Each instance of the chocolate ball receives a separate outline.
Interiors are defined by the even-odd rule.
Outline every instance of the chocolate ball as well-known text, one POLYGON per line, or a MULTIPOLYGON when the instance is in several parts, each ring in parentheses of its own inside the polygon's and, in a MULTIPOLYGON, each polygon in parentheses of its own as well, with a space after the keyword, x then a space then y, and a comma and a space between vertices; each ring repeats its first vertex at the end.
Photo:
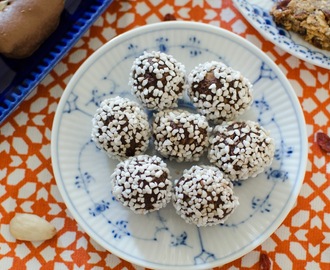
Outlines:
POLYGON ((199 112, 207 118, 207 119, 215 124, 219 124, 225 121, 233 120, 240 115, 241 115, 248 109, 249 109, 252 102, 252 85, 247 78, 243 77, 240 72, 233 69, 220 62, 212 61, 197 65, 190 73, 188 77, 188 93, 192 102, 199 112))
POLYGON ((133 156, 144 153, 148 146, 151 135, 151 129, 149 124, 147 115, 141 107, 137 103, 121 97, 116 97, 107 99, 101 102, 100 106, 97 110, 92 120, 92 134, 91 136, 97 147, 106 152, 109 157, 121 160, 131 156, 133 156))
POLYGON ((145 52, 134 61, 131 70, 129 83, 135 96, 137 97, 146 108, 153 110, 161 110, 177 106, 177 100, 182 97, 185 86, 185 67, 172 56, 165 53, 152 51, 154 52, 145 52))
POLYGON ((234 209, 239 205, 238 198, 234 194, 232 182, 228 179, 226 179, 222 173, 217 167, 209 166, 199 166, 195 165, 189 169, 185 170, 182 177, 174 182, 173 203, 178 215, 179 215, 188 223, 194 224, 198 226, 209 226, 224 223, 228 217, 232 214, 234 209))
POLYGON ((266 167, 270 165, 273 159, 275 151, 275 146, 274 141, 270 136, 269 132, 262 127, 256 122, 248 120, 250 121, 241 121, 229 122, 215 127, 210 138, 210 146, 208 152, 208 157, 211 163, 220 168, 227 177, 232 180, 244 180, 250 177, 254 177, 263 172, 266 167))
POLYGON ((211 130, 205 117, 199 114, 193 113, 180 109, 166 109, 168 110, 161 111, 156 114, 152 125, 152 129, 155 148, 163 157, 180 162, 185 161, 197 161, 205 151, 209 143, 209 134, 211 130))
POLYGON ((144 214, 158 210, 164 207, 170 202, 172 194, 172 183, 170 180, 170 174, 166 164, 160 157, 144 155, 139 155, 137 156, 128 158, 128 159, 119 163, 111 176, 112 186, 112 192, 115 198, 125 206, 129 208, 134 212, 140 214, 144 214))

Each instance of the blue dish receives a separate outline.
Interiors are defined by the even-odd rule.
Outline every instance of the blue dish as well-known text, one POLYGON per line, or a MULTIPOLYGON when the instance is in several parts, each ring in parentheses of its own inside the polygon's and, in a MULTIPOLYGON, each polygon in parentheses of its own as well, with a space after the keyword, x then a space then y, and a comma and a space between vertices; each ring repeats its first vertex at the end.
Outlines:
POLYGON ((38 84, 53 68, 72 47, 93 23, 106 9, 113 0, 92 0, 88 1, 76 0, 66 0, 65 8, 61 15, 60 23, 56 30, 42 45, 34 54, 27 58, 23 59, 10 59, 0 55, 0 123, 2 123, 6 118, 26 97, 38 84))
MULTIPOLYGON (((81 65, 68 84, 58 105, 52 127, 51 150, 53 170, 58 189, 71 214, 87 234, 98 243, 113 254, 138 265, 153 269, 191 270, 208 269, 231 262, 249 252, 264 241, 278 228, 293 206, 299 193, 305 174, 308 148, 305 121, 298 99, 290 83, 275 63, 255 46, 239 36, 220 28, 201 23, 172 21, 152 24, 136 28, 112 39, 93 54, 81 65), (91 140, 92 118, 101 101, 106 98, 120 96, 135 100, 128 86, 128 79, 133 61, 145 51, 159 50, 172 55, 185 66, 187 73, 198 64, 213 60, 221 61, 244 74, 253 84, 254 102, 250 109, 241 118, 257 121, 271 133, 276 145, 276 153, 272 165, 255 178, 235 183, 235 192, 241 203, 223 226, 199 227, 186 223, 176 214, 171 202, 166 208, 145 215, 137 215, 117 202, 112 195, 110 176, 119 162, 108 158, 106 154, 99 150, 91 140)), ((209 164, 205 156, 199 162, 178 162, 166 160, 173 180, 181 177, 183 170, 197 164, 201 165, 209 164)), ((178 105, 194 110, 186 93, 178 105)), ((157 154, 151 142, 147 154, 157 154)))

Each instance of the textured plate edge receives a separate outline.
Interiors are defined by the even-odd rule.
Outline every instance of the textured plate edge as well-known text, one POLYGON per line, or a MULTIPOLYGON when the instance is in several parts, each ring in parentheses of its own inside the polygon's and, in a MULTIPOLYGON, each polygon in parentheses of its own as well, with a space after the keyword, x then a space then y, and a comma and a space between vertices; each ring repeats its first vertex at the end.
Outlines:
MULTIPOLYGON (((161 22, 143 26, 134 29, 117 36, 105 44, 93 53, 78 69, 67 85, 66 89, 70 89, 79 79, 79 74, 86 70, 95 57, 103 54, 112 43, 116 43, 125 38, 127 34, 133 31, 137 33, 150 29, 159 28, 165 28, 170 24, 182 26, 193 25, 197 27, 204 27, 208 28, 212 31, 220 31, 225 35, 234 36, 256 53, 262 54, 267 64, 281 76, 281 80, 285 83, 289 94, 296 103, 300 104, 298 99, 291 85, 281 70, 271 59, 271 58, 250 42, 240 36, 225 29, 203 23, 195 22, 173 21, 161 22)), ((225 262, 219 264, 219 261, 192 266, 184 266, 170 267, 174 270, 203 269, 221 266, 241 257, 254 249, 264 242, 282 223, 292 209, 296 201, 302 185, 305 173, 305 170, 301 170, 297 177, 300 181, 291 197, 288 201, 288 207, 284 213, 276 219, 274 223, 265 231, 264 236, 256 241, 249 248, 245 248, 241 251, 239 256, 229 256, 225 262)), ((58 180, 60 176, 58 160, 54 156, 57 150, 57 144, 52 142, 57 142, 58 133, 52 132, 51 141, 51 153, 52 165, 55 179, 61 195, 69 211, 76 221, 91 238, 106 250, 103 244, 104 240, 100 237, 96 238, 90 234, 88 224, 75 212, 74 208, 69 202, 69 197, 64 187, 58 180)), ((306 168, 307 164, 307 154, 308 148, 306 124, 304 115, 301 106, 299 106, 298 116, 300 116, 299 123, 302 128, 303 147, 302 154, 304 158, 301 162, 302 168, 306 168)), ((123 255, 119 250, 107 250, 111 253, 134 264, 153 269, 161 269, 168 270, 168 267, 153 263, 147 262, 141 265, 141 261, 132 257, 128 258, 126 254, 123 255)), ((72 93, 68 91, 64 91, 56 111, 52 128, 53 131, 59 126, 60 116, 65 104, 66 99, 72 93)))

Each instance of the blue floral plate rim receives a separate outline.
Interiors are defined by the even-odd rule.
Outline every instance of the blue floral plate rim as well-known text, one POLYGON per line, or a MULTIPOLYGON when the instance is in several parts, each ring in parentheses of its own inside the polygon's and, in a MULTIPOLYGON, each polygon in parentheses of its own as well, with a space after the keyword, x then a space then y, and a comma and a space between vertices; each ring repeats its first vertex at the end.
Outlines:
MULTIPOLYGON (((71 80, 62 97, 55 116, 51 141, 52 159, 55 177, 60 192, 71 213, 84 230, 99 244, 116 255, 133 263, 151 268, 164 269, 203 269, 222 265, 246 254, 267 239, 281 223, 291 209, 298 195, 303 180, 307 159, 307 139, 303 114, 297 98, 291 86, 283 74, 270 58, 249 42, 229 31, 205 24, 188 22, 164 22, 156 24, 140 27, 116 37, 102 47, 86 60, 71 80), (256 86, 276 82, 280 88, 273 91, 283 91, 289 101, 280 102, 280 104, 289 102, 292 112, 294 131, 298 139, 285 138, 287 126, 280 126, 283 121, 282 110, 276 109, 276 118, 272 116, 272 101, 260 88, 254 107, 256 120, 273 127, 279 137, 275 165, 258 179, 272 190, 284 186, 286 202, 274 220, 263 228, 263 232, 249 240, 248 244, 243 244, 232 253, 221 255, 212 250, 216 244, 209 241, 210 231, 218 235, 218 230, 241 231, 240 227, 249 226, 251 218, 247 217, 248 222, 233 219, 227 225, 220 227, 196 229, 194 226, 182 224, 172 213, 170 206, 144 219, 131 214, 127 209, 123 209, 109 194, 99 190, 100 175, 91 168, 86 169, 86 155, 89 163, 97 159, 99 163, 113 168, 114 164, 101 153, 95 150, 90 140, 90 122, 97 105, 104 97, 118 94, 130 96, 125 85, 118 78, 123 70, 128 73, 130 62, 144 50, 152 48, 168 52, 182 53, 184 59, 195 59, 190 67, 199 62, 206 55, 213 58, 218 54, 218 60, 231 62, 232 56, 231 48, 233 43, 239 58, 246 57, 251 67, 243 67, 253 71, 251 75, 256 86), (158 234, 160 230, 170 233, 170 244, 161 246, 158 242, 158 234), (212 42, 208 42, 208 37, 223 44, 228 43, 226 49, 219 54, 212 46, 212 42), (155 233, 143 238, 137 228, 137 224, 147 228, 149 223, 155 233), (181 251, 185 250, 192 261, 186 261, 182 258, 173 258, 172 250, 176 249, 181 251), (163 254, 151 257, 143 251, 150 246, 157 250, 162 247, 163 254), (76 149, 65 149, 63 137, 76 145, 76 149), (95 224, 96 220, 109 228, 109 235, 102 234, 103 226, 95 224), (76 127, 79 131, 79 139, 72 141, 72 136, 76 127), (172 222, 180 222, 177 226, 184 229, 177 234, 172 222), (295 169, 287 168, 285 162, 294 164, 295 169), (75 161, 70 166, 64 161, 68 158, 75 161), (134 246, 138 246, 142 253, 136 253, 134 246), (72 130, 66 129, 69 122, 72 130), (167 261, 160 258, 168 256, 167 261), (80 208, 87 203, 88 207, 80 208), (125 248, 121 246, 124 242, 125 248)), ((276 212, 276 203, 270 204, 266 192, 260 197, 257 192, 249 201, 249 211, 256 216, 276 212)), ((241 190, 249 183, 244 183, 236 189, 241 190)), ((96 165, 101 171, 105 166, 96 165)), ((240 64, 240 60, 236 60, 235 64, 240 64)), ((107 183, 102 183, 103 190, 107 183)), ((106 169, 107 175, 111 170, 106 169)))

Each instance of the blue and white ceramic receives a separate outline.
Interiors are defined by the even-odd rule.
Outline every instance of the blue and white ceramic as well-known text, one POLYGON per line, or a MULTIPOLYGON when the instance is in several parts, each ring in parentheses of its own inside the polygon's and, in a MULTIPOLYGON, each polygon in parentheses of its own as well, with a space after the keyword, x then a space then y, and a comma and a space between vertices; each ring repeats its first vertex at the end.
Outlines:
MULTIPOLYGON (((269 237, 281 223, 293 206, 303 181, 307 159, 307 139, 303 114, 297 98, 287 79, 275 64, 264 53, 244 39, 223 29, 199 23, 174 21, 159 23, 141 27, 123 34, 110 41, 93 54, 78 70, 68 85, 60 101, 54 121, 52 135, 52 158, 54 171, 58 187, 68 208, 81 227, 99 244, 114 254, 130 262, 150 268, 163 269, 205 269, 225 264, 249 252, 269 237), (110 190, 110 175, 118 162, 110 159, 91 142, 92 118, 102 99, 119 95, 134 99, 128 86, 128 78, 133 60, 145 51, 159 50, 172 55, 186 66, 188 72, 199 63, 214 60, 222 61, 233 68, 238 70, 254 84, 254 102, 252 107, 243 118, 257 121, 269 131, 276 142, 276 153, 273 163, 266 171, 255 178, 236 183, 234 189, 240 200, 240 205, 224 225, 201 228, 187 224, 175 213, 172 203, 162 210, 144 216, 135 214, 114 199, 110 190)), ((179 178, 184 168, 190 167, 193 163, 181 163, 169 162, 172 179, 179 178)), ((187 100, 180 100, 180 106, 192 106, 187 100)))
POLYGON ((261 35, 285 51, 297 57, 298 58, 315 65, 325 68, 330 69, 330 51, 323 50, 316 47, 307 42, 299 35, 290 31, 287 31, 283 28, 276 25, 270 13, 271 8, 276 4, 277 0, 233 0, 234 4, 241 13, 261 35))

